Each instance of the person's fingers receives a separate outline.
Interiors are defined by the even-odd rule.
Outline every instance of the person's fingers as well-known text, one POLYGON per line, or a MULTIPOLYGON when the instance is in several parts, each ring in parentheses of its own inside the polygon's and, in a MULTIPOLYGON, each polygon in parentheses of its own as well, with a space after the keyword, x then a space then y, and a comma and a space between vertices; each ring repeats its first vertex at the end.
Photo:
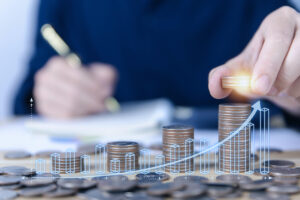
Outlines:
POLYGON ((291 85, 286 93, 283 92, 281 95, 281 96, 285 96, 285 94, 291 96, 295 98, 299 98, 300 96, 300 77, 298 77, 296 81, 293 81, 295 82, 291 85))
POLYGON ((99 85, 98 85, 101 90, 101 93, 104 98, 111 96, 117 80, 117 72, 115 68, 110 65, 106 64, 97 64, 99 63, 90 65, 89 70, 92 75, 97 81, 99 85))
MULTIPOLYGON (((275 82, 275 88, 280 92, 290 87, 300 75, 300 65, 299 61, 300 55, 300 35, 299 30, 298 30, 295 35, 293 42, 282 66, 280 70, 277 78, 275 82)), ((299 87, 298 90, 300 91, 299 87)))
MULTIPOLYGON (((272 17, 268 17, 262 24, 262 34, 265 39, 260 53, 257 61, 253 69, 253 74, 251 82, 252 90, 254 92, 261 95, 265 95, 269 93, 276 79, 281 66, 286 56, 292 42, 294 34, 295 24, 294 20, 288 20, 289 16, 287 13, 286 16, 281 13, 274 13, 272 17)), ((283 12, 287 12, 283 8, 283 12)))

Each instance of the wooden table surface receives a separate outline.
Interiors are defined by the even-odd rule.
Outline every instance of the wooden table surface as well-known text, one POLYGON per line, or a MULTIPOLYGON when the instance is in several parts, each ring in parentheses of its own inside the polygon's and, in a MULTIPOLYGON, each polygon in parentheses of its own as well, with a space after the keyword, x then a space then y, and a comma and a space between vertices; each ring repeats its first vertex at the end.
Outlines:
MULTIPOLYGON (((3 157, 3 153, 0 153, 1 160, 0 165, 1 167, 4 166, 18 165, 32 168, 34 166, 34 162, 35 158, 34 157, 26 159, 16 160, 10 160, 6 159, 3 157)), ((288 160, 292 161, 296 163, 296 166, 300 167, 300 151, 293 151, 293 152, 273 153, 270 154, 271 159, 281 159, 288 160)), ((207 175, 200 174, 199 171, 195 171, 195 175, 206 176, 210 181, 214 181, 216 176, 218 176, 214 173, 214 169, 210 169, 211 173, 207 175)), ((80 199, 75 196, 75 197, 61 198, 57 198, 55 199, 62 200, 68 200, 80 199)), ((299 194, 291 196, 291 200, 299 200, 300 198, 300 192, 299 194)), ((244 193, 243 197, 237 199, 242 200, 249 199, 248 197, 248 193, 244 193)), ((253 175, 249 176, 253 179, 261 179, 261 176, 253 175)), ((47 161, 47 170, 49 170, 49 165, 50 161, 48 159, 47 161)), ((82 175, 80 174, 71 175, 77 177, 82 175)), ((171 180, 175 177, 177 177, 175 175, 171 175, 171 180)), ((48 199, 46 198, 35 198, 36 200, 41 199, 48 199)), ((134 176, 130 174, 129 178, 134 178, 134 176)), ((20 199, 26 199, 28 200, 28 198, 17 198, 20 199)), ((91 172, 91 176, 95 173, 91 172)), ((71 176, 69 175, 61 175, 64 176, 71 176)), ((185 175, 183 174, 178 174, 181 175, 185 175)))

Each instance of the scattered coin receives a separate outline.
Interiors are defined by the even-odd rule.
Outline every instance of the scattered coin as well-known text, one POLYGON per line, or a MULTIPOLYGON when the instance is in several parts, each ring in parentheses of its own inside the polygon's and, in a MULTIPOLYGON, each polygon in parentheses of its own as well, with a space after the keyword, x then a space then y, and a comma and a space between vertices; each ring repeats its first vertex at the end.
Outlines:
POLYGON ((29 152, 25 151, 8 151, 10 152, 6 152, 4 155, 5 158, 8 159, 22 159, 31 157, 31 154, 29 152))
POLYGON ((300 192, 300 187, 295 185, 275 185, 268 187, 267 190, 269 192, 279 193, 288 194, 294 194, 300 192))
POLYGON ((172 182, 168 182, 170 183, 159 183, 155 184, 149 188, 148 187, 147 194, 155 196, 162 196, 171 194, 173 192, 184 188, 186 186, 183 184, 179 184, 172 182))
POLYGON ((230 193, 225 195, 226 196, 222 196, 222 198, 229 199, 234 199, 242 197, 243 194, 241 190, 235 189, 234 191, 230 193))
POLYGON ((108 179, 110 180, 99 180, 98 183, 98 188, 103 191, 110 192, 122 192, 129 191, 137 186, 137 181, 135 180, 116 181, 114 180, 108 179))
POLYGON ((18 195, 18 193, 12 190, 2 189, 0 191, 0 200, 10 200, 16 198, 18 195))
POLYGON ((64 179, 60 179, 57 181, 57 185, 65 189, 71 189, 75 190, 82 189, 88 189, 96 186, 96 181, 89 180, 80 178, 66 178, 64 179))
POLYGON ((127 176, 123 175, 115 175, 111 176, 103 176, 93 177, 92 180, 94 181, 109 180, 117 182, 120 181, 127 181, 129 180, 127 176))
POLYGON ((76 190, 70 189, 57 188, 56 190, 44 193, 43 196, 51 198, 66 197, 75 195, 77 192, 76 190))
MULTIPOLYGON (((4 185, 0 186, 0 190, 4 189, 11 190, 16 190, 22 187, 22 185, 20 184, 14 184, 10 185, 4 185)), ((1 200, 1 196, 0 199, 1 200)))
POLYGON ((262 179, 261 180, 257 180, 250 182, 240 184, 240 188, 244 190, 251 191, 263 190, 273 185, 273 181, 272 180, 268 180, 262 179))
POLYGON ((207 188, 207 186, 203 184, 197 183, 190 183, 186 185, 185 189, 177 191, 172 192, 171 196, 174 198, 184 199, 189 198, 197 197, 205 193, 207 188))
POLYGON ((218 198, 219 197, 225 196, 231 193, 232 191, 233 193, 234 187, 231 187, 233 186, 229 184, 215 183, 208 183, 207 185, 208 187, 207 192, 210 197, 218 198))
POLYGON ((125 195, 126 199, 131 200, 142 200, 140 199, 147 200, 163 200, 163 198, 151 196, 146 193, 147 192, 141 191, 143 192, 126 192, 125 195))
POLYGON ((151 173, 143 174, 141 173, 136 175, 136 179, 139 180, 146 180, 144 179, 151 180, 155 180, 164 181, 169 179, 171 177, 168 174, 164 173, 158 173, 160 174, 153 172, 149 172, 151 173))
POLYGON ((21 181, 23 177, 21 176, 15 176, 3 175, 5 176, 0 176, 0 185, 11 185, 20 183, 20 181, 21 181))
POLYGON ((198 176, 188 175, 186 176, 178 176, 174 178, 174 182, 189 183, 194 182, 199 183, 203 183, 208 182, 208 178, 207 178, 203 176, 198 176))
POLYGON ((36 171, 32 169, 29 169, 25 167, 19 166, 6 166, 8 167, 4 167, 0 168, 1 175, 2 174, 18 176, 31 176, 36 174, 36 171))
POLYGON ((251 199, 258 200, 290 200, 290 197, 288 195, 284 194, 274 193, 270 193, 262 191, 263 192, 251 192, 249 196, 251 199))
POLYGON ((94 188, 96 189, 91 189, 84 192, 78 193, 77 196, 78 197, 88 200, 118 200, 125 199, 124 196, 125 198, 124 194, 117 193, 114 195, 110 193, 101 191, 101 190, 94 188))
POLYGON ((36 178, 27 178, 22 180, 21 183, 24 186, 29 187, 33 187, 40 186, 49 185, 53 183, 55 183, 55 179, 47 178, 40 178, 34 177, 36 178))
POLYGON ((290 168, 295 166, 295 163, 291 161, 283 160, 268 160, 270 161, 265 161, 265 162, 261 164, 264 166, 268 166, 268 162, 270 166, 272 168, 290 168))
POLYGON ((239 184, 248 183, 252 181, 250 177, 244 175, 230 174, 223 174, 225 175, 220 175, 216 177, 216 180, 224 183, 235 184, 239 184))
POLYGON ((286 184, 298 184, 299 180, 298 178, 294 177, 282 177, 278 176, 280 177, 274 177, 273 180, 275 183, 286 184))
POLYGON ((297 168, 274 168, 270 171, 270 175, 273 176, 278 177, 276 176, 285 177, 300 177, 300 167, 295 167, 297 168))
POLYGON ((41 196, 45 193, 55 190, 57 188, 55 184, 52 184, 50 185, 38 187, 31 187, 22 189, 19 191, 19 195, 25 197, 36 197, 41 196))

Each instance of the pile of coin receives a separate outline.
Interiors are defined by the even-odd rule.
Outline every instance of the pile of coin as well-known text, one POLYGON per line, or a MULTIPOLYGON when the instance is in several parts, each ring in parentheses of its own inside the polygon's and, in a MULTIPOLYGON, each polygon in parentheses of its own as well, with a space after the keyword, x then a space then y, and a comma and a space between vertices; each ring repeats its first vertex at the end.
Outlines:
MULTIPOLYGON (((219 154, 219 170, 224 172, 233 173, 245 172, 249 170, 250 154, 251 145, 249 142, 250 133, 248 128, 244 128, 246 129, 241 130, 239 134, 235 136, 230 140, 224 143, 219 149, 218 156, 219 154)), ((251 104, 220 104, 219 107, 218 129, 219 135, 219 142, 228 137, 233 132, 241 126, 248 117, 251 111, 251 104)))
POLYGON ((114 172, 121 172, 137 170, 139 167, 139 145, 137 142, 127 141, 117 141, 115 142, 111 142, 107 144, 107 171, 114 172))
POLYGON ((80 153, 72 152, 68 152, 64 153, 60 153, 62 154, 56 153, 51 154, 51 158, 52 170, 51 168, 52 173, 61 174, 65 174, 80 173, 81 169, 81 168, 83 165, 83 160, 81 159, 81 155, 80 153))
POLYGON ((222 77, 222 88, 227 89, 245 88, 249 88, 250 86, 250 76, 226 76, 222 77))
MULTIPOLYGON (((182 125, 171 125, 169 126, 164 126, 163 129, 163 154, 165 157, 165 162, 167 163, 176 161, 185 157, 186 157, 190 156, 194 154, 194 128, 190 126, 182 125)), ((173 165, 171 165, 166 167, 166 171, 171 172, 180 172, 180 173, 189 171, 193 171, 194 161, 194 159, 189 159, 173 165)))

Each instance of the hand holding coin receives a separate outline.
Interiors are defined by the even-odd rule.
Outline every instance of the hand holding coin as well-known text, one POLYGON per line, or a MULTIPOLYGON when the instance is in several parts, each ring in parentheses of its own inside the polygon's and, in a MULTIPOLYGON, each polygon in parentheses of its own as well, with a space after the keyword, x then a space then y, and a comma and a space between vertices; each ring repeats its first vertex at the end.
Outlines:
POLYGON ((243 52, 223 65, 216 68, 211 71, 209 77, 209 89, 212 96, 218 99, 227 97, 231 93, 232 88, 236 89, 248 81, 249 87, 249 91, 243 93, 244 89, 241 90, 243 95, 252 98, 263 97, 268 99, 295 115, 300 116, 300 65, 299 60, 300 36, 299 32, 300 22, 300 14, 290 7, 282 7, 267 16, 250 42, 243 52), (250 77, 250 81, 243 78, 250 77))

